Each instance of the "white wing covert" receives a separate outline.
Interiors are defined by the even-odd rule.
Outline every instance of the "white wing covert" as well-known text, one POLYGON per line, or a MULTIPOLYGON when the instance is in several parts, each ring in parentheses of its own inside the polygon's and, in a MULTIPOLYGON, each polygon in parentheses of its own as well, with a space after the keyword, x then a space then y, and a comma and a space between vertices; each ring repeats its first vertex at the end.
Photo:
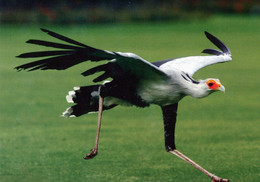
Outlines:
POLYGON ((221 50, 221 51, 213 49, 205 49, 201 52, 204 53, 212 54, 212 56, 194 56, 179 58, 168 61, 164 64, 162 64, 159 68, 163 70, 165 72, 170 74, 172 69, 178 69, 184 72, 185 72, 191 76, 200 69, 207 66, 218 63, 222 63, 224 62, 231 61, 232 59, 231 53, 227 46, 221 41, 212 35, 207 32, 205 32, 206 37, 215 45, 221 50))

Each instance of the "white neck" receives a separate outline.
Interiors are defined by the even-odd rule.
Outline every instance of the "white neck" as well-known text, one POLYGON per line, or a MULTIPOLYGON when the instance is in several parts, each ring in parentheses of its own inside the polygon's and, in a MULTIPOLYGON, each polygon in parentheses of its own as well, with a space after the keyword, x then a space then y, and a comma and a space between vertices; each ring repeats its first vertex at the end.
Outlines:
POLYGON ((193 83, 189 83, 185 84, 184 93, 187 95, 189 95, 194 98, 202 98, 207 96, 211 93, 210 92, 207 88, 204 82, 203 81, 201 82, 197 83, 199 84, 193 83))

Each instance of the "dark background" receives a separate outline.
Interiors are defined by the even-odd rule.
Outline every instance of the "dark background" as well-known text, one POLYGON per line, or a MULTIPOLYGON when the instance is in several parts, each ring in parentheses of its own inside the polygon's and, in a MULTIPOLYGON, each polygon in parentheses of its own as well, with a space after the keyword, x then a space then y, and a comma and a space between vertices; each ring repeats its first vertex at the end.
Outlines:
POLYGON ((154 0, 115 0, 111 1, 101 0, 100 1, 92 0, 85 1, 81 0, 30 0, 26 1, 10 0, 0 0, 0 22, 5 23, 48 23, 61 24, 74 23, 78 24, 85 23, 104 23, 123 22, 154 21, 185 20, 206 18, 214 14, 220 13, 227 14, 246 14, 251 15, 260 14, 260 5, 259 0, 214 0, 210 1, 206 0, 162 0, 158 1, 154 0))

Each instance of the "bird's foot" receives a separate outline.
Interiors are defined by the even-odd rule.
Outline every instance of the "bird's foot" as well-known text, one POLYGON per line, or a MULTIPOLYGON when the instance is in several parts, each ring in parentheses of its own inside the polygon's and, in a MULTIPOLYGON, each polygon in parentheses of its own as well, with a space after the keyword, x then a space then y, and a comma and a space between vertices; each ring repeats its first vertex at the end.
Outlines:
POLYGON ((216 176, 212 176, 212 178, 211 176, 212 182, 232 182, 228 179, 223 179, 216 176))
POLYGON ((95 148, 93 149, 92 149, 90 153, 86 155, 88 156, 84 157, 85 160, 88 160, 93 158, 98 154, 98 150, 95 148))

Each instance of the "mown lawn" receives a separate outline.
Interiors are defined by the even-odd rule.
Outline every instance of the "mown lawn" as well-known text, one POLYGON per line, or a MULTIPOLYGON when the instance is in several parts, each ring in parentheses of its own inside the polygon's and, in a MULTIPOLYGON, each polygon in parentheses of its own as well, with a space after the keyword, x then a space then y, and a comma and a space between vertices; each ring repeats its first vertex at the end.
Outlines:
POLYGON ((65 71, 17 72, 12 68, 27 61, 14 57, 18 54, 43 48, 23 43, 28 39, 34 38, 54 40, 39 30, 40 26, 68 36, 94 47, 115 51, 128 52, 133 52, 150 61, 156 61, 170 58, 194 55, 199 55, 204 48, 215 48, 205 37, 202 31, 206 30, 223 40, 229 47, 233 56, 233 61, 229 63, 216 65, 204 69, 195 74, 195 78, 202 79, 210 77, 219 78, 226 88, 226 93, 215 93, 204 99, 185 98, 180 102, 176 132, 176 141, 178 149, 210 171, 219 176, 228 178, 235 182, 254 181, 260 181, 260 162, 259 158, 260 140, 259 126, 260 90, 259 78, 260 62, 259 50, 260 36, 260 17, 215 16, 210 19, 192 22, 181 22, 99 25, 64 26, 34 25, 0 25, 0 89, 0 181, 6 182, 29 181, 49 182, 60 181, 123 181, 127 182, 138 181, 198 181, 202 182, 211 181, 206 176, 176 157, 164 151, 162 115, 159 106, 153 106, 146 109, 118 107, 110 111, 104 112, 100 143, 100 153, 95 159, 87 161, 82 159, 94 145, 97 115, 91 114, 76 118, 66 119, 59 116, 69 105, 65 100, 65 95, 74 86, 91 84, 91 79, 82 77, 80 73, 96 64, 90 63, 85 63, 65 71))

